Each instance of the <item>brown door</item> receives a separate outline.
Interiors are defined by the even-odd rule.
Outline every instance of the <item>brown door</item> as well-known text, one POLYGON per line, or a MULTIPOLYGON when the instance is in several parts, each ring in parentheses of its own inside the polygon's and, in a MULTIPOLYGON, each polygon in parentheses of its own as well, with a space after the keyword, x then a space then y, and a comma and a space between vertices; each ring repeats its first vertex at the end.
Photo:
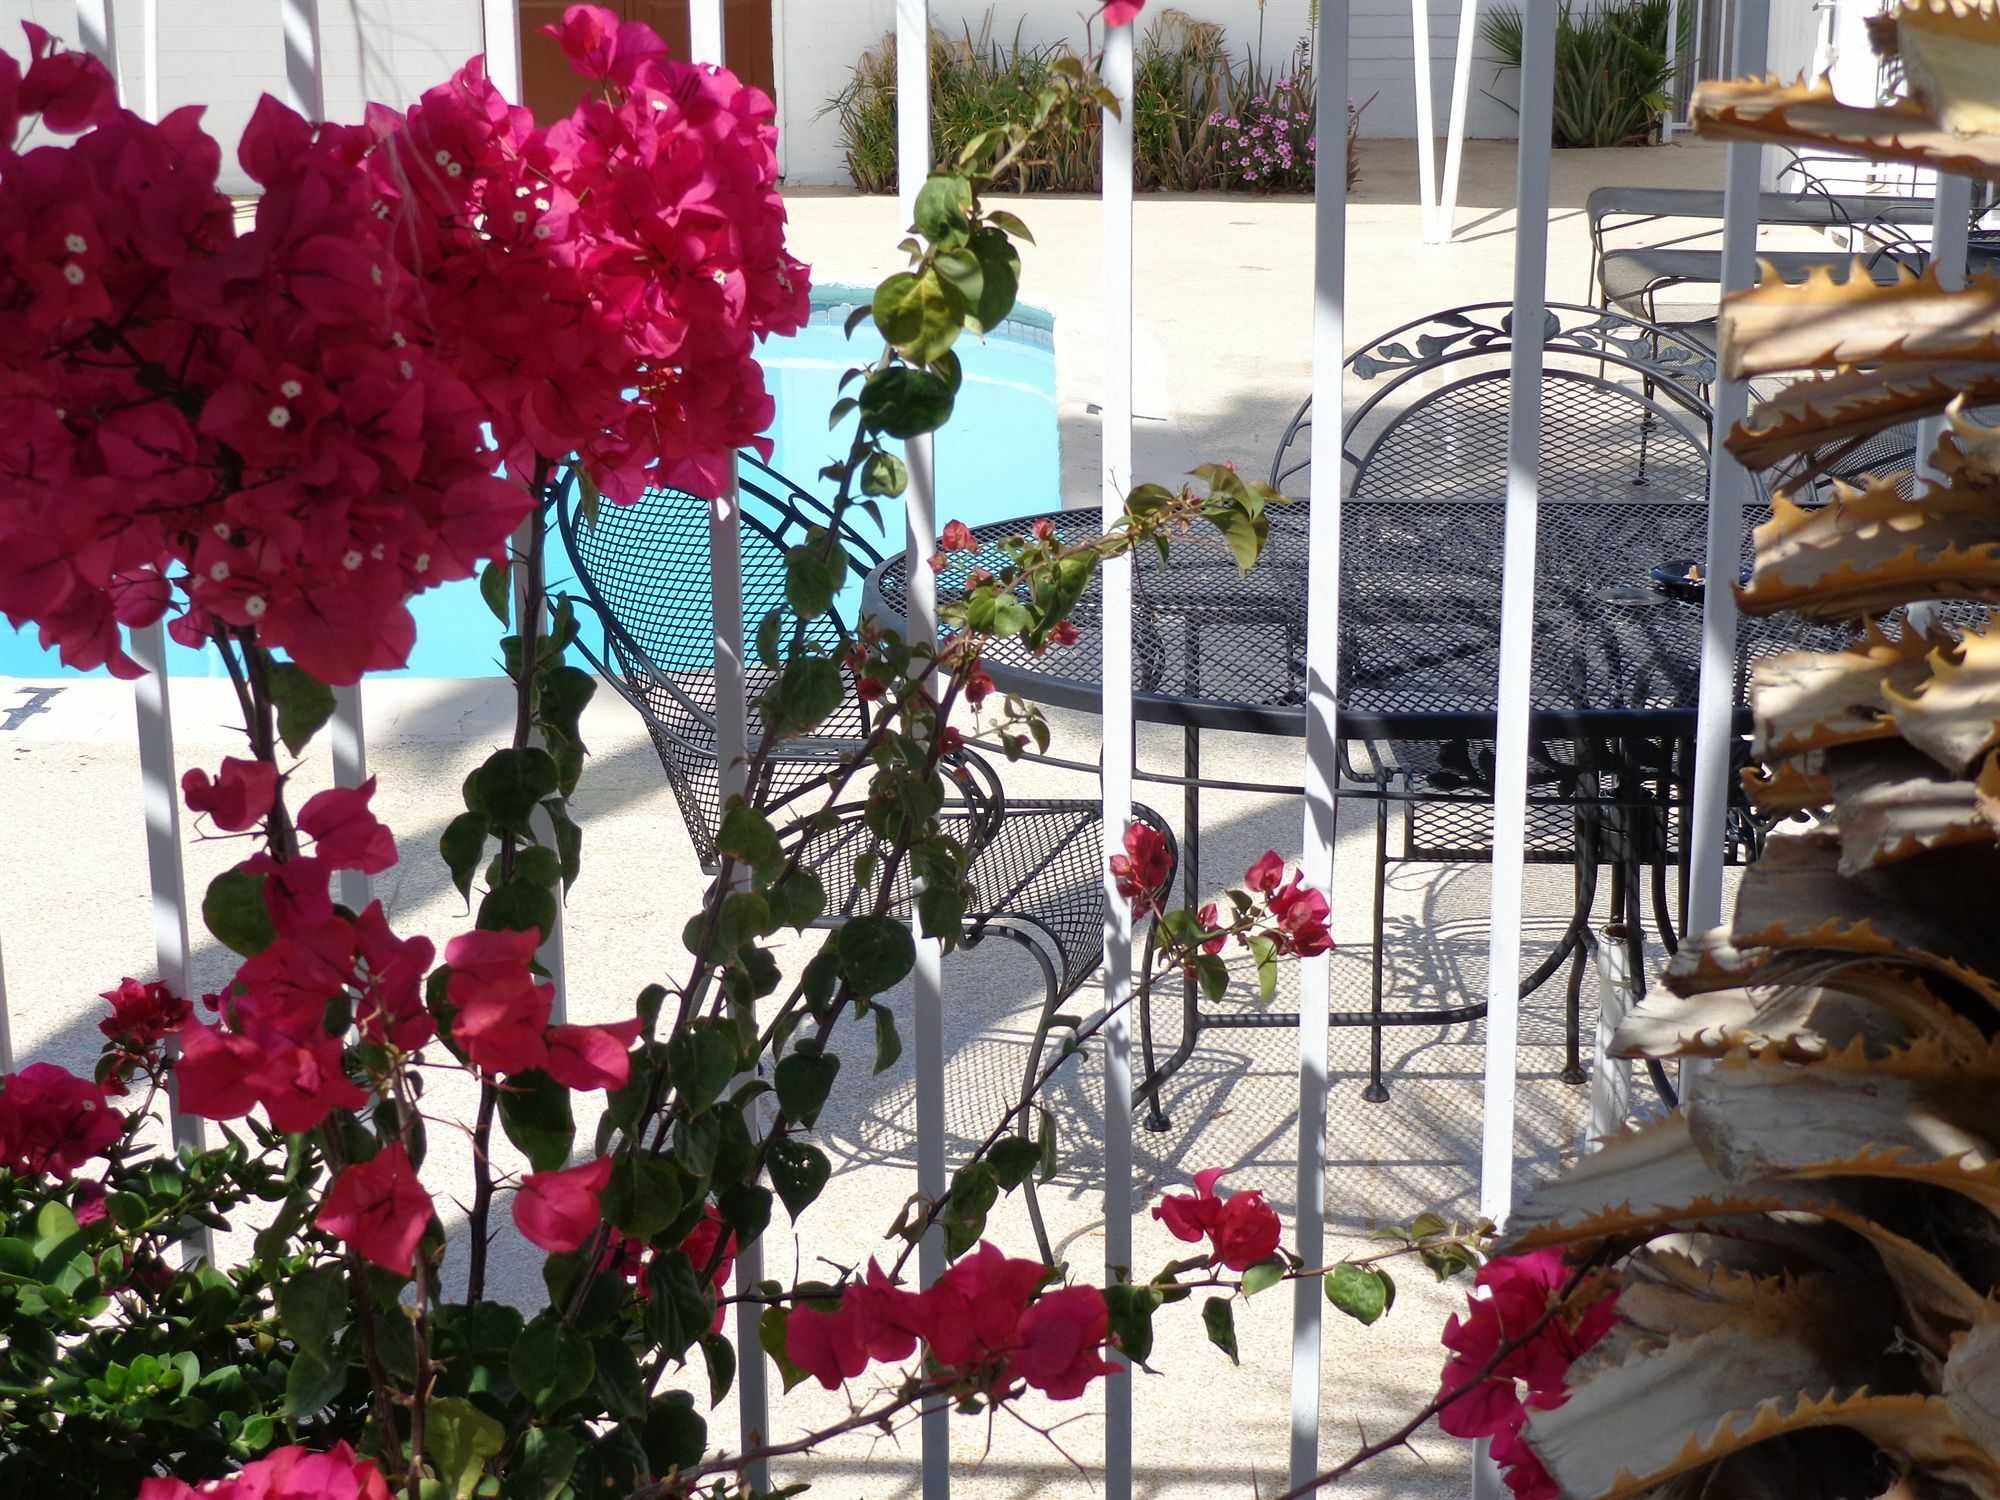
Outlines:
MULTIPOLYGON (((553 38, 543 34, 540 28, 557 23, 572 0, 517 0, 521 27, 524 100, 542 125, 568 114, 582 96, 584 82, 573 73, 553 38)), ((729 67, 745 82, 774 95, 772 0, 724 0, 725 48, 729 67)), ((689 55, 689 0, 612 0, 610 6, 622 19, 642 21, 660 33, 673 57, 686 61, 689 55)))

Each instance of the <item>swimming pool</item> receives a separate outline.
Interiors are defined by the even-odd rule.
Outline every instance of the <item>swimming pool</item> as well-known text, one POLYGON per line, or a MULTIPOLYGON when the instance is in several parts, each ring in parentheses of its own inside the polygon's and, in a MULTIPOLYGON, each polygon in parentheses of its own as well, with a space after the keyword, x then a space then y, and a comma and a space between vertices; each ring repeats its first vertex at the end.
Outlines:
MULTIPOLYGON (((978 524, 1060 504, 1060 467, 1052 320, 1036 310, 1023 308, 983 341, 967 335, 957 346, 965 379, 951 422, 937 437, 938 517, 978 524)), ((829 288, 816 293, 812 318, 796 336, 769 341, 759 352, 776 404, 772 467, 807 491, 830 495, 831 487, 817 472, 845 452, 844 437, 826 426, 841 374, 871 348, 872 330, 859 331, 852 345, 842 335, 847 314, 870 295, 863 289, 829 288)), ((463 678, 501 675, 497 647, 498 626, 479 597, 475 579, 429 590, 410 601, 418 635, 409 664, 388 676, 463 678)), ((17 632, 0 619, 0 676, 55 680, 106 673, 78 673, 62 667, 56 651, 40 648, 33 626, 17 632)), ((221 676, 221 661, 213 649, 197 651, 169 642, 169 672, 177 676, 221 676)), ((892 507, 880 529, 858 510, 853 517, 857 530, 884 550, 901 549, 901 514, 892 507)), ((558 533, 550 538, 549 577, 559 587, 572 573, 558 533)), ((689 606, 707 615, 708 602, 690 598, 689 606)))

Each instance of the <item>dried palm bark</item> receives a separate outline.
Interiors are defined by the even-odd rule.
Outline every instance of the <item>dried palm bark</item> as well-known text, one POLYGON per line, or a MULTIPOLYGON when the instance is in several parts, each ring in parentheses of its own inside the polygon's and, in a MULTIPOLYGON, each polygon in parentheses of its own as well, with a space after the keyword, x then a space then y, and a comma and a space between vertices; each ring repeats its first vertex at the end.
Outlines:
MULTIPOLYGON (((1569 1402, 1531 1415, 1527 1439, 1569 1496, 2000 1500, 2000 625, 1927 632, 1895 622, 1901 607, 1925 599, 2000 603, 2000 434, 1969 419, 1966 408, 2000 396, 2000 277, 1951 290, 1930 274, 1882 287, 1863 274, 1818 274, 1797 285, 1768 280, 1724 307, 1725 366, 1734 376, 1792 376, 1729 440, 1746 465, 1772 469, 1926 414, 1951 417, 1926 481, 1907 499, 1885 475, 1827 499, 1780 495, 1739 598, 1744 611, 1855 623, 1857 639, 1843 651, 1786 653, 1758 667, 1751 688, 1760 766, 1744 778, 1753 805, 1800 819, 1747 870, 1728 928, 1690 941, 1616 1033, 1622 1056, 1710 1061, 1674 1115, 1614 1140, 1527 1199, 1507 1228, 1512 1247, 1566 1245, 1613 1253, 1623 1276, 1618 1327, 1572 1369, 1569 1402)), ((1953 0, 1904 0, 1874 31, 1900 58, 1912 97, 1885 110, 1839 105, 1827 84, 1704 84, 1695 101, 1702 131, 1925 165, 2000 182, 2000 7, 1953 0)))

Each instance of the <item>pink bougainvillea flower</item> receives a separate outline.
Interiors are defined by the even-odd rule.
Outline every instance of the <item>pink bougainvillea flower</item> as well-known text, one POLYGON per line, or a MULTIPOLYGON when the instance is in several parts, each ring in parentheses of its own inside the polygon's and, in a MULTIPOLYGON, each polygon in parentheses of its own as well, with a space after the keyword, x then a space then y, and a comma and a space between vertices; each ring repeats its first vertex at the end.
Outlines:
POLYGON ((1162 831, 1147 823, 1134 820, 1124 834, 1124 853, 1112 857, 1110 865, 1118 893, 1132 904, 1136 915, 1142 916, 1157 912, 1173 873, 1173 858, 1162 831))
POLYGON ((108 1038, 130 1051, 145 1052, 167 1036, 179 1032, 192 1015, 189 1002, 176 996, 161 982, 142 982, 128 977, 121 979, 119 987, 100 996, 112 1006, 112 1015, 99 1023, 99 1029, 108 1038))
POLYGON ((560 1083, 573 1090, 622 1089, 630 1077, 630 1048, 644 1023, 637 1017, 624 1022, 589 1026, 553 1026, 546 1034, 547 1057, 546 1070, 560 1083))
POLYGON ((1032 1387, 1057 1400, 1077 1399, 1096 1377, 1117 1372, 1118 1366, 1101 1357, 1108 1335, 1109 1311, 1101 1290, 1087 1286, 1072 1286, 1047 1292, 1023 1311, 1016 1330, 1017 1347, 1010 1357, 1010 1370, 1032 1387))
POLYGON ((183 797, 190 811, 207 815, 218 829, 228 832, 245 832, 270 813, 278 783, 278 768, 268 761, 224 758, 218 775, 212 781, 205 769, 190 769, 182 778, 183 797))
POLYGON ((963 521, 953 520, 946 523, 939 540, 939 546, 944 551, 950 552, 971 551, 975 549, 975 541, 969 527, 963 521))
POLYGON ((1443 1371, 1440 1396, 1454 1398, 1439 1412, 1439 1426, 1453 1436, 1493 1438, 1492 1452, 1513 1492, 1523 1500, 1554 1500, 1561 1492, 1521 1434, 1530 1409, 1552 1409, 1568 1399, 1567 1374, 1576 1359, 1602 1339, 1616 1321, 1615 1288, 1597 1276, 1588 1277, 1537 1333, 1494 1363, 1501 1350, 1541 1321, 1569 1285, 1573 1272, 1558 1248, 1495 1258, 1482 1267, 1465 1316, 1450 1319, 1441 1340, 1453 1355, 1443 1371))
POLYGON ((315 840, 314 855, 332 869, 355 869, 367 874, 378 874, 396 864, 397 854, 393 834, 373 814, 368 806, 376 788, 376 778, 371 777, 358 788, 333 788, 315 794, 300 808, 297 819, 299 829, 315 840))
MULTIPOLYGON (((685 1238, 680 1247, 699 1276, 707 1269, 712 1258, 716 1262, 714 1272, 707 1284, 719 1291, 726 1287, 732 1275, 737 1252, 736 1235, 711 1202, 705 1208, 704 1217, 685 1238)), ((711 1324, 711 1332, 721 1333, 725 1320, 725 1308, 718 1303, 711 1324)))
POLYGON ((173 1066, 179 1089, 179 1107, 188 1113, 218 1121, 242 1118, 258 1103, 259 1091, 256 1076, 266 1061, 265 1051, 249 1038, 218 1027, 196 1025, 185 1028, 180 1037, 181 1051, 173 1066))
POLYGON ((553 986, 536 983, 530 967, 538 941, 534 932, 475 931, 454 939, 447 945, 446 959, 451 971, 447 984, 447 1000, 456 1012, 451 1033, 475 1066, 490 1074, 507 1074, 545 1066, 550 1059, 545 1034, 553 1004, 553 986))
POLYGON ((343 1047, 340 1038, 321 1032, 303 1043, 263 1053, 263 1063, 249 1079, 275 1130, 288 1134, 314 1129, 337 1109, 357 1109, 366 1104, 370 1096, 346 1077, 342 1062, 343 1047))
POLYGON ((1222 1199, 1214 1187, 1227 1168, 1210 1168, 1195 1175, 1196 1194, 1168 1194, 1152 1212, 1179 1239, 1191 1243, 1207 1238, 1211 1243, 1214 1262, 1241 1272, 1272 1257, 1283 1234, 1279 1218, 1258 1190, 1242 1191, 1222 1199))
POLYGON ((1267 851, 1248 868, 1245 877, 1246 884, 1250 890, 1268 894, 1277 890, 1283 879, 1286 863, 1276 851, 1267 851))
POLYGON ((344 1440, 325 1453, 317 1453, 300 1446, 288 1446, 245 1464, 239 1473, 195 1486, 174 1478, 149 1478, 140 1484, 137 1500, 392 1500, 388 1485, 372 1460, 358 1457, 344 1440))
POLYGON ((36 1176, 46 1173, 67 1181, 86 1161, 103 1154, 122 1134, 124 1115, 107 1104, 101 1087, 51 1063, 38 1062, 0 1079, 0 1167, 19 1175, 36 1176))
POLYGON ((577 1167, 525 1175, 511 1207, 517 1229, 530 1241, 550 1253, 564 1253, 578 1250, 601 1223, 600 1196, 612 1173, 614 1162, 607 1156, 577 1167))
POLYGON ((360 914, 354 925, 355 950, 360 959, 359 986, 362 994, 354 1015, 365 1036, 379 1044, 386 1041, 403 1050, 414 1051, 436 1034, 435 1022, 423 1001, 422 984, 434 958, 434 944, 422 936, 401 940, 390 930, 380 901, 374 901, 360 914))
POLYGON ((346 1167, 328 1192, 314 1222, 370 1262, 405 1277, 412 1273, 415 1250, 432 1216, 432 1202, 399 1140, 384 1146, 373 1159, 346 1167))
POLYGON ((1113 26, 1130 24, 1135 21, 1144 8, 1146 0, 1106 0, 1102 13, 1103 18, 1107 25, 1113 26))

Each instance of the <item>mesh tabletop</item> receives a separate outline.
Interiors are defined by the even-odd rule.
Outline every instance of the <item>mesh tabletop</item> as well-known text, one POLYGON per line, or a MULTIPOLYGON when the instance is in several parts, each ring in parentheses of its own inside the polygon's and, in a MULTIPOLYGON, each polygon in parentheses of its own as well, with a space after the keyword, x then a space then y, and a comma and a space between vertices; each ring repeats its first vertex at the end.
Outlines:
MULTIPOLYGON (((1340 728, 1343 738, 1420 739, 1491 735, 1495 708, 1504 505, 1497 500, 1352 498, 1342 502, 1340 728)), ((1699 586, 1660 582, 1655 571, 1678 575, 1705 552, 1706 506, 1694 503, 1544 500, 1539 508, 1532 732, 1542 735, 1691 733, 1696 707, 1702 607, 1699 586)), ((1273 509, 1265 558, 1245 576, 1213 533, 1178 539, 1166 569, 1139 560, 1135 591, 1135 711, 1147 721, 1293 735, 1304 733, 1308 502, 1273 509)), ((1010 641, 989 648, 988 667, 1001 687, 1035 701, 1096 711, 1100 695, 1099 594, 1094 582, 1073 617, 1082 639, 1036 659, 1010 641)), ((998 542, 1027 532, 1031 517, 973 529, 980 552, 955 554, 939 581, 939 598, 953 598, 974 566, 996 571, 1006 563, 998 542)), ((1741 704, 1750 660, 1790 646, 1828 644, 1823 628, 1806 641, 1796 621, 1742 621, 1735 689, 1741 704)), ((903 559, 893 558, 871 574, 869 607, 885 617, 901 616, 905 599, 903 559)), ((1050 516, 1072 540, 1091 534, 1097 515, 1083 511, 1050 516)))

